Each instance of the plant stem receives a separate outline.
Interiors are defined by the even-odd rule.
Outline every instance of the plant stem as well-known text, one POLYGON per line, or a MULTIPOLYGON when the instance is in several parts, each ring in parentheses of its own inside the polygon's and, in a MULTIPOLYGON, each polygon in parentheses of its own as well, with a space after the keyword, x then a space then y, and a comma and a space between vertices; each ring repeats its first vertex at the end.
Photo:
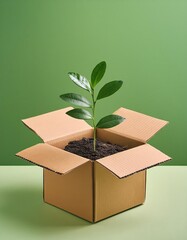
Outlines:
POLYGON ((96 127, 94 125, 94 151, 96 151, 96 127))
POLYGON ((94 138, 93 145, 94 151, 96 151, 96 131, 95 116, 95 102, 96 104, 94 97, 94 89, 92 89, 92 100, 93 104, 92 108, 93 116, 93 125, 94 133, 93 140, 94 138))

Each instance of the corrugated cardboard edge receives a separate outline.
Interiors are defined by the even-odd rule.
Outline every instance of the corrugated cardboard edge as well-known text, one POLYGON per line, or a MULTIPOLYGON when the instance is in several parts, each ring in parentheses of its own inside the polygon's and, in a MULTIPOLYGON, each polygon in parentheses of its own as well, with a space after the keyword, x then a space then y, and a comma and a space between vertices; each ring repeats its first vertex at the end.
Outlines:
POLYGON ((133 174, 150 168, 165 162, 171 160, 171 157, 168 156, 157 149, 148 144, 144 144, 142 145, 122 152, 97 160, 98 164, 99 163, 105 167, 115 175, 119 178, 122 178, 127 177, 133 174))
POLYGON ((91 129, 91 127, 88 123, 83 120, 79 119, 75 119, 67 115, 66 112, 74 108, 70 107, 66 107, 68 108, 65 108, 46 113, 36 116, 25 119, 22 120, 23 124, 39 136, 44 142, 48 142, 59 138, 69 136, 67 135, 75 134, 81 131, 91 129))
POLYGON ((123 136, 145 143, 151 138, 159 131, 170 122, 160 119, 141 113, 125 108, 122 107, 113 113, 119 115, 125 118, 124 122, 112 128, 108 129, 106 129, 106 131, 115 133, 120 135, 123 136))
POLYGON ((149 167, 144 168, 140 170, 138 170, 130 174, 123 176, 125 177, 120 177, 110 169, 100 163, 98 164, 100 164, 107 169, 114 175, 118 178, 121 179, 128 177, 134 174, 142 171, 147 170, 153 167, 158 166, 161 164, 166 162, 172 160, 172 158, 169 158, 169 159, 157 164, 153 165, 149 167))
POLYGON ((95 161, 92 161, 92 188, 93 194, 92 192, 93 198, 92 202, 93 200, 93 207, 92 212, 93 210, 93 216, 92 221, 94 224, 95 220, 95 201, 96 203, 95 198, 95 182, 96 178, 95 169, 95 161))
POLYGON ((41 143, 36 145, 35 145, 22 151, 17 153, 16 156, 18 156, 28 161, 46 169, 50 170, 59 174, 66 174, 83 164, 89 161, 89 159, 84 158, 55 147, 45 143, 41 143))

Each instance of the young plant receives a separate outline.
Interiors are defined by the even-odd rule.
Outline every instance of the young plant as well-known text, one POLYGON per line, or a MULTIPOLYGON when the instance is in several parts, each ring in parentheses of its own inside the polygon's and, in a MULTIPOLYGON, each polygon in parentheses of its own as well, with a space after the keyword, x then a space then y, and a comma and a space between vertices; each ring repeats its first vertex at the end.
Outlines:
POLYGON ((89 92, 92 100, 91 102, 83 96, 79 94, 71 93, 63 94, 59 97, 63 100, 80 108, 76 108, 65 113, 74 118, 86 120, 92 120, 92 124, 94 132, 93 141, 93 148, 96 152, 96 128, 110 128, 115 126, 119 124, 125 120, 124 118, 118 115, 111 114, 106 116, 101 119, 96 124, 95 115, 96 103, 100 100, 109 96, 113 94, 121 88, 123 81, 117 80, 109 82, 102 87, 98 94, 95 98, 95 89, 96 85, 100 82, 106 70, 106 63, 107 62, 103 61, 96 65, 96 66, 93 70, 91 76, 91 81, 88 80, 83 76, 77 73, 69 72, 68 74, 70 78, 75 84, 89 92), (87 110, 83 109, 82 108, 90 108, 91 112, 87 110))

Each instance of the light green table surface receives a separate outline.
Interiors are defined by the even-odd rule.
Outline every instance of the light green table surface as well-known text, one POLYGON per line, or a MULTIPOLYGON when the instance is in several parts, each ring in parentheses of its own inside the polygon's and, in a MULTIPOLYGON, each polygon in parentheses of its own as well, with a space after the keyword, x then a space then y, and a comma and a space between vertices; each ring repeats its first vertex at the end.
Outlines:
POLYGON ((46 204, 42 201, 42 169, 34 166, 9 167, 2 166, 0 169, 0 240, 25 239, 25 240, 32 239, 60 239, 67 240, 72 239, 79 240, 98 240, 102 239, 111 240, 121 240, 125 239, 130 240, 138 239, 163 240, 187 240, 187 167, 182 167, 160 166, 148 170, 147 183, 147 195, 145 204, 107 219, 95 224, 92 224, 68 213, 46 204))

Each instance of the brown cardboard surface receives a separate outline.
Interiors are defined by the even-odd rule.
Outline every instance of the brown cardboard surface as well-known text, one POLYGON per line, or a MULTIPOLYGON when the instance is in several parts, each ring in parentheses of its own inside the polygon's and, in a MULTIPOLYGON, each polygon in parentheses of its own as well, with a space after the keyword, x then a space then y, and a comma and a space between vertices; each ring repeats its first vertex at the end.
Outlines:
POLYGON ((107 130, 107 131, 112 132, 131 138, 135 139, 139 141, 146 142, 162 128, 168 123, 167 121, 155 118, 141 113, 137 112, 124 108, 120 108, 115 112, 113 112, 127 119, 122 123, 112 128, 107 130))
POLYGON ((171 158, 155 148, 148 144, 144 144, 142 145, 125 151, 97 160, 97 162, 98 162, 105 167, 111 171, 115 174, 120 178, 122 178, 144 169, 146 169, 161 163, 171 159, 171 158))
POLYGON ((44 201, 55 206, 63 209, 85 219, 92 222, 93 220, 93 190, 92 185, 93 181, 92 174, 92 162, 89 161, 75 169, 66 175, 60 175, 50 171, 44 169, 44 201))
POLYGON ((126 121, 117 126, 110 129, 97 129, 97 136, 102 140, 128 147, 128 150, 94 161, 76 155, 63 150, 64 146, 70 141, 93 136, 93 130, 85 121, 72 118, 65 114, 70 108, 66 108, 38 116, 23 120, 25 124, 39 135, 43 139, 45 143, 35 145, 16 154, 17 155, 44 168, 44 200, 48 203, 72 213, 89 221, 95 222, 143 203, 145 198, 146 169, 153 166, 170 159, 168 156, 146 143, 154 134, 167 124, 167 121, 158 119, 123 108, 118 109, 115 113, 125 117, 126 121))
POLYGON ((128 149, 136 147, 140 145, 142 145, 145 143, 127 137, 119 134, 117 134, 111 131, 109 131, 106 129, 97 129, 97 134, 98 138, 102 140, 102 141, 109 142, 115 144, 117 144, 121 146, 126 146, 127 148, 128 149))
POLYGON ((124 179, 120 179, 114 175, 104 167, 96 162, 95 163, 95 202, 95 222, 105 218, 133 207, 134 207, 143 203, 145 199, 146 179, 146 171, 142 171, 134 174, 124 179))
POLYGON ((25 159, 40 166, 53 171, 61 174, 65 174, 77 167, 89 161, 89 160, 63 150, 44 143, 41 143, 26 149, 16 154, 16 155, 25 159))
POLYGON ((44 142, 46 142, 59 138, 63 136, 64 137, 68 135, 74 134, 78 132, 86 130, 92 128, 83 120, 81 120, 73 118, 67 115, 66 112, 73 108, 67 107, 69 108, 66 108, 40 115, 26 119, 22 120, 24 124, 34 131, 38 135, 42 138, 44 142))
POLYGON ((64 149, 64 148, 70 141, 81 140, 84 136, 85 138, 89 138, 93 137, 93 129, 89 129, 87 130, 86 130, 72 134, 73 135, 69 135, 65 137, 62 136, 61 138, 55 139, 51 141, 47 142, 49 144, 58 148, 63 149, 64 149))

